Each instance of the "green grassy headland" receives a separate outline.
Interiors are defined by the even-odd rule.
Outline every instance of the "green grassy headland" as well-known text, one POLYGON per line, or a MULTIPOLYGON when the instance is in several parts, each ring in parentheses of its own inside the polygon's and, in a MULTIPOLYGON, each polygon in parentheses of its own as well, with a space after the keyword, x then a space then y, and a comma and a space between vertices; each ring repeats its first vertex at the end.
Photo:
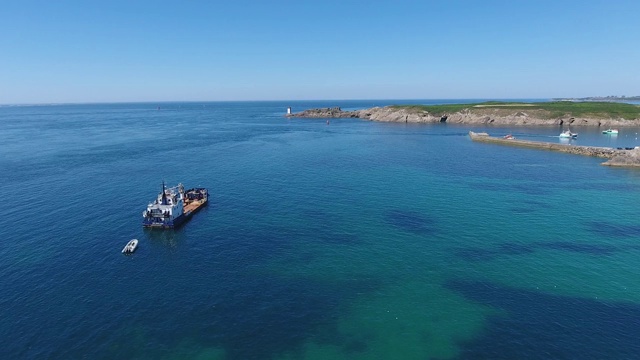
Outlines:
POLYGON ((552 118, 556 118, 570 116, 574 117, 593 118, 609 118, 640 119, 640 106, 625 103, 607 102, 576 102, 564 101, 531 103, 511 102, 498 102, 492 101, 490 102, 463 104, 425 105, 395 105, 394 108, 402 108, 415 112, 425 111, 437 116, 454 113, 464 110, 468 110, 472 112, 483 109, 489 110, 494 109, 501 109, 513 111, 533 112, 545 112, 545 117, 552 118))

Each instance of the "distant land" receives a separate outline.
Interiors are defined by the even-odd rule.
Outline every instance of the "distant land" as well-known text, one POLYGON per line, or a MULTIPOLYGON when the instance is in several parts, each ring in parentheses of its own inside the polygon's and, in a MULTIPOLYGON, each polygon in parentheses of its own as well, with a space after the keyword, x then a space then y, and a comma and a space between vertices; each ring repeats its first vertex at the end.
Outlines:
POLYGON ((597 102, 593 101, 580 102, 572 101, 554 101, 550 102, 488 102, 464 104, 424 105, 396 105, 351 111, 345 111, 340 108, 311 109, 287 115, 287 117, 312 118, 357 118, 374 121, 417 123, 445 123, 484 125, 517 126, 544 125, 549 126, 594 126, 607 127, 640 126, 640 106, 620 102, 608 101, 597 102))
POLYGON ((615 102, 636 101, 640 101, 640 96, 628 96, 630 97, 624 96, 604 96, 606 97, 599 96, 579 98, 558 98, 552 100, 559 101, 611 101, 615 102))

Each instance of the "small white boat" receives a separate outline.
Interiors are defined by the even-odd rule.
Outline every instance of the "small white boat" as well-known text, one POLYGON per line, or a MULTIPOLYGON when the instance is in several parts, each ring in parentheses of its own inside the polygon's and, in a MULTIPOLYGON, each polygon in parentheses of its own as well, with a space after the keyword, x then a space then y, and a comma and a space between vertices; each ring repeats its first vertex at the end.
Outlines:
POLYGON ((577 133, 573 133, 569 130, 567 130, 561 133, 560 133, 559 137, 562 138, 566 138, 573 139, 577 138, 578 134, 577 133))
POLYGON ((136 249, 138 244, 138 240, 136 239, 131 239, 123 249, 122 252, 124 254, 129 254, 133 253, 136 249))
POLYGON ((610 129, 612 128, 605 130, 602 132, 603 134, 616 135, 618 134, 618 130, 616 129, 610 129))

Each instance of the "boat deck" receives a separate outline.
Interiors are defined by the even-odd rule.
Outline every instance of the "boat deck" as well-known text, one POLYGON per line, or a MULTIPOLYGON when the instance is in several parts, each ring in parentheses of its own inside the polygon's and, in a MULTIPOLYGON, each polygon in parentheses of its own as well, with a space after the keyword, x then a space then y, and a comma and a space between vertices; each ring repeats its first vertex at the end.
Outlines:
POLYGON ((196 211, 206 204, 207 200, 203 199, 204 200, 200 200, 194 201, 185 205, 183 210, 184 214, 188 214, 192 213, 196 211))

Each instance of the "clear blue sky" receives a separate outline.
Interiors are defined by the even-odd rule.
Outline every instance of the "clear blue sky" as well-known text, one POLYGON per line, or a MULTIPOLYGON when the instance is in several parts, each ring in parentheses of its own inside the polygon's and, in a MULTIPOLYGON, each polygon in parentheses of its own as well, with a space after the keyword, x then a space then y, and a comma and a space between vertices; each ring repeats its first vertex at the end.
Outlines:
POLYGON ((350 0, 294 1, 89 1, 50 1, 6 0, 0 3, 0 103, 240 100, 473 98, 540 98, 603 95, 640 95, 640 0, 598 1, 517 1, 455 1, 354 1, 350 0))

